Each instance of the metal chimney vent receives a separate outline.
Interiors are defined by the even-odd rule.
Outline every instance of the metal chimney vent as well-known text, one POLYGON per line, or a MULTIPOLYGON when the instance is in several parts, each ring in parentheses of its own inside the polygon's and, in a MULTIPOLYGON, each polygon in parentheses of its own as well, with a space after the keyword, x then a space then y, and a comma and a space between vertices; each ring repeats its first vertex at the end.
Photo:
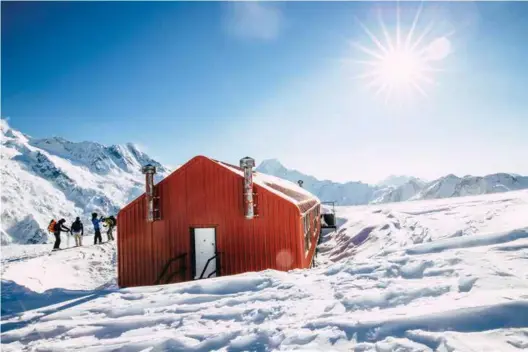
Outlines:
POLYGON ((244 195, 244 214, 247 219, 253 219, 255 215, 254 209, 253 190, 253 170, 252 170, 255 165, 255 160, 249 157, 245 157, 240 160, 240 166, 243 170, 244 174, 243 197, 244 195))
POLYGON ((154 175, 156 172, 156 167, 150 164, 146 164, 142 169, 142 173, 145 174, 146 180, 146 190, 147 212, 147 221, 152 222, 155 220, 159 219, 159 210, 154 204, 157 199, 154 194, 154 175))

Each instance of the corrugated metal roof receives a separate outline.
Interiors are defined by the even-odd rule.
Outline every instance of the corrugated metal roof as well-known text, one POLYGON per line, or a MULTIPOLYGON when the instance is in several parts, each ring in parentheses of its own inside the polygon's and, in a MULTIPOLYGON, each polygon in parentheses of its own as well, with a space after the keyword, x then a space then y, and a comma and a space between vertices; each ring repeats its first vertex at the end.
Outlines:
MULTIPOLYGON (((304 213, 311 209, 316 205, 320 203, 319 199, 314 195, 296 184, 292 182, 273 176, 254 171, 253 182, 263 187, 297 205, 303 214, 304 213)), ((217 160, 210 159, 225 167, 231 171, 243 176, 243 170, 237 166, 217 160)))

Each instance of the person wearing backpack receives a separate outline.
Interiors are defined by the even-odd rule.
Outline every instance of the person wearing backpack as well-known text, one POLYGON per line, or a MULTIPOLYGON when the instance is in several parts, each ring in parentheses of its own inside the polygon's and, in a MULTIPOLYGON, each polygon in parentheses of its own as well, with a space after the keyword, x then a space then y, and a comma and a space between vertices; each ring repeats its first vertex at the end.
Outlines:
POLYGON ((70 229, 64 226, 64 224, 66 220, 65 219, 61 219, 55 224, 54 229, 55 242, 54 245, 53 250, 59 250, 61 241, 60 235, 61 231, 68 232, 70 232, 70 229))
POLYGON ((84 231, 82 222, 81 222, 79 217, 77 217, 75 221, 75 222, 72 223, 71 228, 71 233, 73 236, 75 240, 76 247, 82 246, 82 236, 84 235, 84 231))
POLYGON ((105 222, 105 224, 108 229, 107 231, 108 241, 113 241, 114 239, 113 234, 113 230, 116 224, 116 220, 114 216, 113 215, 109 217, 108 217, 104 220, 105 222))
POLYGON ((100 224, 103 220, 102 216, 101 218, 96 217, 99 215, 96 213, 92 213, 92 218, 91 220, 94 227, 95 235, 94 240, 94 244, 97 244, 98 240, 100 245, 102 242, 102 238, 100 230, 100 224))

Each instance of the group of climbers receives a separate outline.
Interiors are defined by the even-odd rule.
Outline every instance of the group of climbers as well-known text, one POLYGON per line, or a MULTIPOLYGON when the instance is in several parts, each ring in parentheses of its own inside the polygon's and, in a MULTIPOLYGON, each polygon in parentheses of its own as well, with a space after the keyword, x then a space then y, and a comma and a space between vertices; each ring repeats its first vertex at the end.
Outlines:
MULTIPOLYGON (((76 217, 70 228, 67 227, 63 224, 67 221, 64 219, 60 219, 57 223, 55 220, 51 220, 47 230, 54 233, 55 239, 53 250, 59 250, 61 241, 61 232, 64 232, 74 237, 76 247, 82 246, 82 238, 84 235, 84 227, 79 217, 76 217)), ((95 234, 94 239, 94 244, 102 244, 101 228, 101 224, 107 228, 108 241, 114 241, 113 231, 116 225, 116 219, 113 215, 108 217, 98 217, 98 213, 92 213, 92 219, 91 219, 95 234)))

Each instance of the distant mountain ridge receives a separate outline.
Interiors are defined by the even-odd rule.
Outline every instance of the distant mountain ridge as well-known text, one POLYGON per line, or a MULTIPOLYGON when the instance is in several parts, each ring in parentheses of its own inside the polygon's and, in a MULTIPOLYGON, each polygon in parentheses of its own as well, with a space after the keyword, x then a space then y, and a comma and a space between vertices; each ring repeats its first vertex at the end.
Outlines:
POLYGON ((427 181, 411 176, 403 175, 392 175, 377 183, 378 186, 393 187, 398 187, 403 185, 409 182, 409 181, 413 181, 417 183, 426 183, 427 181))
POLYGON ((367 204, 375 195, 377 188, 365 183, 359 181, 355 182, 340 183, 328 180, 319 180, 312 176, 304 174, 296 170, 291 170, 286 168, 276 159, 268 159, 261 162, 255 170, 294 182, 301 180, 303 181, 303 187, 319 197, 322 200, 336 200, 341 204, 354 205, 367 204))
POLYGON ((322 201, 336 201, 341 205, 352 205, 375 204, 413 200, 445 198, 503 192, 528 188, 528 177, 505 173, 500 173, 483 176, 465 176, 461 178, 451 174, 429 182, 410 176, 391 176, 376 185, 371 185, 360 182, 339 183, 326 180, 319 180, 312 176, 304 174, 296 170, 287 169, 276 159, 268 159, 261 162, 256 171, 274 175, 295 182, 301 179, 305 188, 319 197, 322 201))
POLYGON ((412 199, 431 199, 455 197, 504 192, 528 188, 528 177, 524 176, 519 176, 507 173, 498 173, 487 175, 482 177, 478 176, 465 176, 461 178, 451 174, 426 184, 412 199))

